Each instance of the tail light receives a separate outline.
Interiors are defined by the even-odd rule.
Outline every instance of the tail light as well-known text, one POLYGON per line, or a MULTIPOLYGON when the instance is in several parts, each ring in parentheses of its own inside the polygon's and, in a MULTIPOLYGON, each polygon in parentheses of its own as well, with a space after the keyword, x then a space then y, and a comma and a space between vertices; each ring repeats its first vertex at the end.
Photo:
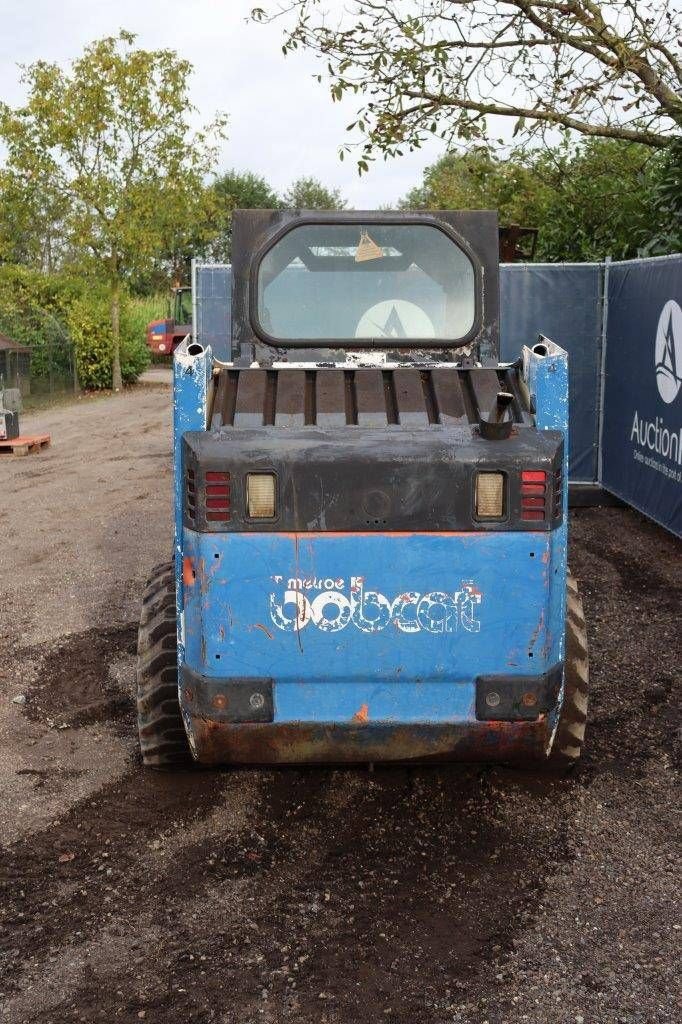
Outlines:
POLYGON ((504 514, 504 474, 496 472, 479 472, 476 477, 476 516, 481 519, 502 519, 504 514))
POLYGON ((213 521, 226 522, 230 520, 230 473, 221 471, 206 471, 205 476, 205 516, 207 521, 213 521))
POLYGON ((547 483, 547 472, 539 470, 523 470, 521 476, 521 519, 525 521, 544 521, 546 517, 547 483))
POLYGON ((247 510, 249 518, 274 518, 276 511, 276 487, 274 474, 268 473, 247 473, 246 484, 247 510))

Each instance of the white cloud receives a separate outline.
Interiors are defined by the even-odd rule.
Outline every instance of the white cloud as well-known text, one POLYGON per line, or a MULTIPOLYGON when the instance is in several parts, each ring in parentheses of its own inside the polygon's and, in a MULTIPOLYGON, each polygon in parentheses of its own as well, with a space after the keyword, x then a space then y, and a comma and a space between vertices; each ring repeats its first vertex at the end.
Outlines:
MULTIPOLYGON (((320 68, 311 53, 299 53, 285 58, 281 52, 281 26, 254 24, 247 19, 255 0, 62 0, 51 0, 0 0, 0 98, 13 105, 22 100, 18 65, 38 60, 65 61, 75 58, 89 41, 125 28, 138 34, 138 43, 145 48, 170 47, 195 66, 191 97, 205 122, 219 109, 230 115, 229 136, 221 151, 221 166, 252 170, 262 174, 276 189, 283 190, 298 176, 311 175, 340 190, 354 208, 370 208, 395 201, 421 179, 422 169, 442 152, 442 145, 434 141, 418 153, 377 165, 369 174, 359 178, 351 161, 339 162, 338 147, 347 139, 346 124, 353 120, 353 105, 332 103, 326 88, 312 79, 320 68)), ((343 0, 329 0, 329 6, 343 7, 343 0)))

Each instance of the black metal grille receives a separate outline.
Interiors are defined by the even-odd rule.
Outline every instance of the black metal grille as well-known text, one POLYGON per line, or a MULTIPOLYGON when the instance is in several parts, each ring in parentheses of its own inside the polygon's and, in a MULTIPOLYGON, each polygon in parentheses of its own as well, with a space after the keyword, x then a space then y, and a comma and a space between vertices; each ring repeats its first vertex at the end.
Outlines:
POLYGON ((229 426, 247 428, 271 425, 288 428, 311 426, 330 428, 349 425, 368 427, 402 426, 412 428, 432 425, 453 426, 475 425, 482 418, 488 420, 495 409, 499 391, 512 393, 511 416, 515 423, 529 423, 530 418, 518 386, 518 374, 512 370, 485 368, 464 369, 441 367, 426 370, 411 367, 384 369, 376 368, 317 368, 272 369, 258 368, 221 370, 216 380, 211 427, 229 426))
POLYGON ((187 467, 185 475, 185 482, 186 496, 185 505, 187 518, 193 522, 196 520, 196 481, 195 472, 192 467, 187 467))

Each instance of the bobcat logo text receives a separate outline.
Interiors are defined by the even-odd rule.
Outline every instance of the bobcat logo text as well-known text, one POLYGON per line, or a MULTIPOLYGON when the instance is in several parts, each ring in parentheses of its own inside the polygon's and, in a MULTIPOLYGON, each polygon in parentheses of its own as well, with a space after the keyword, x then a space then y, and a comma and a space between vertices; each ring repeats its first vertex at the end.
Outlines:
POLYGON ((282 594, 270 593, 270 615, 275 626, 281 630, 295 632, 311 626, 332 634, 351 626, 367 634, 377 633, 392 625, 403 633, 411 634, 423 632, 435 634, 453 633, 461 629, 470 633, 479 633, 481 626, 477 613, 483 596, 473 581, 462 581, 454 592, 434 591, 423 593, 413 590, 405 591, 392 598, 374 590, 366 589, 364 576, 352 576, 348 583, 342 578, 288 578, 274 576, 273 582, 284 589, 282 594))

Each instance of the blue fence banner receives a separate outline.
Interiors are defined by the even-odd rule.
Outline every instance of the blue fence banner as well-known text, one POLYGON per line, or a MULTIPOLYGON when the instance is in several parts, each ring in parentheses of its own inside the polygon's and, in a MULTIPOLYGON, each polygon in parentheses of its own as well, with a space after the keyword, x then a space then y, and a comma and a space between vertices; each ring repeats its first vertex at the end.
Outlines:
POLYGON ((592 483, 597 477, 599 422, 599 376, 601 357, 602 312, 601 305, 603 265, 596 263, 580 264, 504 264, 500 266, 500 301, 501 359, 507 361, 516 359, 524 345, 533 345, 541 332, 569 353, 569 480, 592 483))
POLYGON ((682 255, 611 264, 608 274, 608 297, 602 437, 602 483, 605 488, 682 538, 682 255))

